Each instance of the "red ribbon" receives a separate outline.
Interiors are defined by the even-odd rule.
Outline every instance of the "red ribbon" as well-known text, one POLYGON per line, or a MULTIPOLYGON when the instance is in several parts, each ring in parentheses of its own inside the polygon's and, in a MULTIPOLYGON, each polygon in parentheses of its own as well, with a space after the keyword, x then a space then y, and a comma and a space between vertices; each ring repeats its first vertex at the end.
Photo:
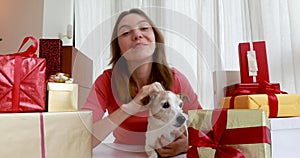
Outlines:
POLYGON ((20 93, 21 77, 21 70, 22 58, 20 56, 16 56, 15 58, 14 73, 14 80, 12 92, 13 92, 12 105, 12 112, 17 112, 19 111, 20 97, 20 93))
POLYGON ((249 144, 262 143, 266 143, 271 144, 270 136, 270 132, 268 128, 264 126, 254 127, 242 128, 230 129, 226 129, 227 121, 227 109, 217 109, 219 110, 214 110, 212 116, 213 130, 208 132, 209 133, 204 133, 191 127, 188 128, 189 136, 189 143, 192 147, 188 150, 187 155, 188 158, 198 158, 198 154, 197 147, 210 147, 216 150, 215 158, 245 158, 245 156, 238 150, 232 147, 225 145, 232 144, 230 145, 237 144, 249 144))
POLYGON ((234 90, 233 94, 230 100, 230 109, 234 109, 234 101, 236 96, 241 95, 260 94, 266 94, 268 95, 269 107, 269 117, 277 117, 278 115, 278 100, 275 94, 287 94, 287 92, 282 91, 273 85, 268 82, 264 81, 266 82, 260 82, 259 85, 258 91, 251 90, 239 88, 239 89, 234 90))
POLYGON ((24 38, 22 42, 20 48, 19 46, 18 52, 13 55, 20 55, 24 57, 36 57, 35 51, 36 53, 38 46, 38 41, 32 36, 28 36, 24 38), (30 39, 33 43, 33 45, 30 45, 24 52, 20 52, 23 47, 30 39))
POLYGON ((45 134, 44 129, 44 124, 43 113, 40 113, 40 127, 41 141, 41 152, 42 158, 45 158, 45 137, 44 132, 45 134))

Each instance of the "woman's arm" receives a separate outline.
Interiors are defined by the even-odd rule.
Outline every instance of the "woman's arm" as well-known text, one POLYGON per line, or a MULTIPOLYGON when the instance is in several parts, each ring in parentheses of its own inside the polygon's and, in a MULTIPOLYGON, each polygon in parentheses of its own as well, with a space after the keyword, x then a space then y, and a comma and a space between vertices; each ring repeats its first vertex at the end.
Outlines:
POLYGON ((160 83, 156 82, 149 85, 147 85, 141 88, 141 89, 138 93, 134 98, 133 100, 126 104, 121 105, 118 109, 111 113, 106 117, 97 121, 93 124, 93 147, 97 146, 100 143, 115 129, 123 122, 129 117, 136 114, 136 113, 141 112, 147 109, 147 106, 143 105, 142 100, 146 97, 155 93, 159 91, 163 91, 164 90, 160 83))
POLYGON ((112 131, 116 128, 125 120, 131 115, 120 108, 119 108, 108 116, 103 119, 98 121, 93 124, 93 147, 95 147, 103 141, 112 131))

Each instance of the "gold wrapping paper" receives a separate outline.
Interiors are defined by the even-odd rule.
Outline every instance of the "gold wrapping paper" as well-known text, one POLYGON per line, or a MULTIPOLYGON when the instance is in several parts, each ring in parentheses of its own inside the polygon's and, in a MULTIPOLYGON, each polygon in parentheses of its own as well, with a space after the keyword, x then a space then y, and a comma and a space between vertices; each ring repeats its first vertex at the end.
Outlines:
POLYGON ((60 83, 48 82, 47 88, 48 92, 48 111, 50 112, 69 111, 77 111, 78 109, 78 84, 60 83))
MULTIPOLYGON (((285 117, 296 116, 300 116, 300 94, 276 94, 278 101, 278 116, 276 117, 285 117)), ((267 116, 269 116, 269 109, 268 96, 265 94, 256 94, 254 95, 244 95, 236 96, 234 102, 234 109, 259 109, 264 110, 267 112, 267 116)), ((223 105, 224 108, 229 108, 230 104, 230 97, 225 97, 223 105)))
MULTIPOLYGON (((44 125, 44 136, 45 158, 92 158, 92 111, 80 111, 78 112, 56 112, 50 113, 46 112, 42 113, 44 125)), ((41 141, 42 140, 41 133, 40 113, 6 113, 0 115, 0 124, 1 128, 0 133, 0 158, 42 158, 41 141)))
MULTIPOLYGON (((251 127, 262 126, 270 127, 267 116, 266 117, 265 111, 261 110, 251 110, 241 109, 237 110, 228 110, 228 113, 226 129, 243 128, 251 127)), ((192 127, 203 132, 207 132, 212 130, 212 126, 211 118, 213 110, 190 110, 188 113, 189 127, 192 127)), ((269 144, 265 143, 258 143, 256 144, 245 144, 231 145, 227 145, 239 150, 244 154, 246 158, 271 158, 271 148, 269 144)), ((216 150, 212 148, 208 147, 197 147, 199 157, 214 157, 215 152, 216 150)), ((244 136, 247 137, 247 135, 244 136)))

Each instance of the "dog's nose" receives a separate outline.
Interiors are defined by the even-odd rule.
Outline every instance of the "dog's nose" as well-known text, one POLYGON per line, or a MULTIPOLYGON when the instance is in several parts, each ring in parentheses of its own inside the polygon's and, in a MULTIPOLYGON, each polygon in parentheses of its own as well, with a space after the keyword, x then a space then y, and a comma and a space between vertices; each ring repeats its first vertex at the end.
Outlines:
POLYGON ((176 121, 181 125, 182 124, 186 121, 186 118, 182 115, 180 115, 176 117, 176 121))

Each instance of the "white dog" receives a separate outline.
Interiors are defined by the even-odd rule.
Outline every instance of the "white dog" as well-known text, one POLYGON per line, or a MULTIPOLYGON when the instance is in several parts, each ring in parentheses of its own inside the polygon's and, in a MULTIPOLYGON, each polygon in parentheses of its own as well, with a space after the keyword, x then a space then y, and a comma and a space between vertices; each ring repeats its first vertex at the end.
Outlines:
POLYGON ((163 135, 170 142, 176 140, 175 136, 170 134, 174 130, 179 130, 183 125, 186 129, 187 116, 182 110, 183 102, 183 98, 176 94, 170 91, 163 91, 154 96, 151 96, 151 100, 148 105, 150 109, 150 113, 148 119, 148 125, 146 135, 146 140, 145 149, 147 154, 149 158, 157 158, 158 156, 155 150, 155 143, 159 137, 163 135))

